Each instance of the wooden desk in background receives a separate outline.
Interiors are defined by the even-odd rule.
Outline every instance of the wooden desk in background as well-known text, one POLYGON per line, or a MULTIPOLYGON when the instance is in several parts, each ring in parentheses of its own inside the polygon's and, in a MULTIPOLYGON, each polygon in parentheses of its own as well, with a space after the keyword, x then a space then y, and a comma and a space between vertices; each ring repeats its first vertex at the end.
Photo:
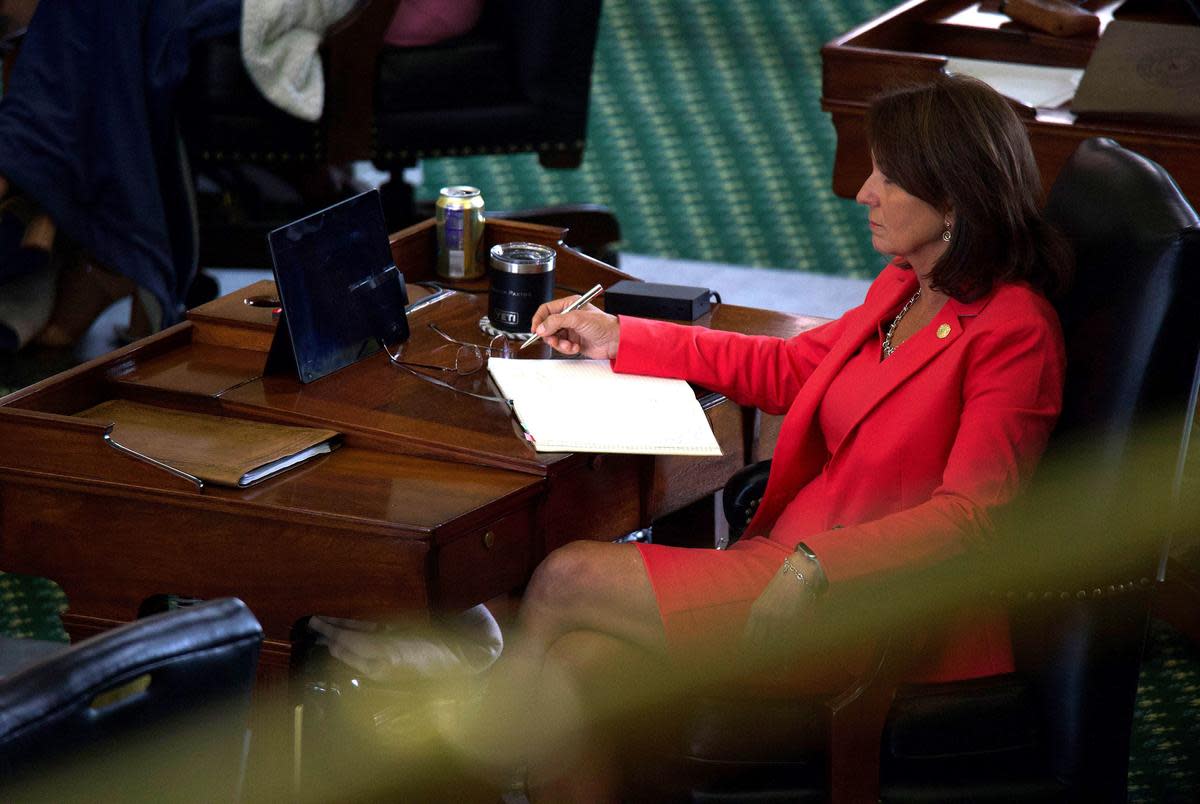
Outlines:
MULTIPOLYGON (((944 70, 948 56, 1084 69, 1097 40, 1088 37, 1058 38, 1019 26, 1001 14, 982 11, 975 0, 911 0, 828 43, 823 49, 822 108, 831 114, 838 140, 833 173, 833 190, 838 196, 852 198, 870 172, 870 159, 865 137, 865 115, 868 100, 885 86, 930 78, 944 70)), ((1195 206, 1200 206, 1200 127, 1188 127, 1175 123, 1077 119, 1067 108, 1035 109, 1017 104, 1028 129, 1046 190, 1080 142, 1091 137, 1107 136, 1163 165, 1195 206)), ((1166 2, 1139 2, 1140 10, 1121 0, 1089 0, 1081 5, 1099 15, 1103 24, 1117 18, 1188 22, 1181 4, 1177 10, 1166 2)))
MULTIPOLYGON (((571 539, 610 539, 635 530, 718 490, 733 471, 774 444, 768 426, 722 397, 707 393, 701 398, 725 454, 719 458, 534 453, 504 407, 436 387, 392 366, 382 352, 308 386, 286 377, 261 377, 274 326, 269 310, 243 305, 243 297, 274 292, 267 281, 193 310, 183 324, 0 399, 0 568, 47 577, 62 585, 71 606, 63 621, 74 638, 132 619, 143 598, 164 593, 205 598, 232 595, 243 598, 264 626, 263 676, 277 677, 286 671, 290 630, 298 618, 315 613, 364 619, 463 608, 520 587, 545 552, 571 539), (110 398, 125 398, 203 412, 338 429, 346 435, 343 448, 247 490, 194 486, 106 446, 103 426, 70 415, 110 398)), ((413 313, 406 359, 445 364, 447 348, 426 325, 433 320, 459 339, 483 342, 476 322, 486 310, 486 294, 460 293, 413 313)), ((562 229, 489 220, 487 242, 536 241, 557 248, 559 286, 581 288, 626 277, 617 270, 561 246, 562 229)), ((719 304, 697 325, 790 336, 819 320, 719 304)), ((417 281, 432 279, 434 228, 429 221, 392 236, 392 254, 417 297, 417 281)), ((494 393, 481 374, 475 390, 494 393)))

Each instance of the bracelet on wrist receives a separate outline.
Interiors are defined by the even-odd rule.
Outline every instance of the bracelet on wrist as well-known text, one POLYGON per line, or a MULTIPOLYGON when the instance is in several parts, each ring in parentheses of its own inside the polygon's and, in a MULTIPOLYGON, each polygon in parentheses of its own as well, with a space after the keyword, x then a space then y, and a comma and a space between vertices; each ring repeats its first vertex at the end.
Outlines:
POLYGON ((791 563, 790 559, 785 558, 783 564, 782 571, 786 574, 794 574, 796 579, 807 586, 811 585, 808 579, 801 568, 791 563))
POLYGON ((811 549, 804 542, 798 542, 794 550, 794 554, 798 554, 806 561, 808 566, 804 569, 800 569, 789 561, 785 559, 785 567, 790 567, 801 581, 810 586, 815 594, 819 595, 824 593, 828 586, 828 581, 818 559, 811 549))
POLYGON ((814 581, 812 572, 797 564, 793 564, 790 559, 785 559, 783 564, 782 571, 785 575, 793 575, 801 585, 807 595, 814 601, 819 597, 819 588, 814 581))

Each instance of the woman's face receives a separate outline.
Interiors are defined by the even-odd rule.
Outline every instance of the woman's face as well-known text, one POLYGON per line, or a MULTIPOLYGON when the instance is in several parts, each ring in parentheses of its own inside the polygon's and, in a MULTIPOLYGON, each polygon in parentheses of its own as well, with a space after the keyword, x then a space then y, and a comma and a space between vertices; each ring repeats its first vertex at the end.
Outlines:
POLYGON ((872 159, 872 172, 856 195, 856 201, 867 207, 873 247, 882 254, 901 257, 914 266, 918 265, 928 270, 949 244, 941 237, 948 219, 952 222, 952 215, 945 214, 926 202, 909 193, 886 177, 872 159))

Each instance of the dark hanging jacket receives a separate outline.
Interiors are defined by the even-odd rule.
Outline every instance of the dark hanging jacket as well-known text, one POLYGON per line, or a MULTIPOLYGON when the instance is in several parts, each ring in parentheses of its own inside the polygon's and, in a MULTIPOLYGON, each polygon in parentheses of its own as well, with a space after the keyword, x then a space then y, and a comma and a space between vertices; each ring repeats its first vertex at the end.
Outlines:
POLYGON ((148 290, 163 304, 164 324, 173 323, 182 311, 182 301, 196 269, 196 232, 190 181, 175 122, 178 87, 186 73, 193 43, 238 30, 242 0, 109 0, 101 1, 42 0, 30 25, 0 105, 0 174, 46 210, 58 227, 103 266, 129 277, 148 290))

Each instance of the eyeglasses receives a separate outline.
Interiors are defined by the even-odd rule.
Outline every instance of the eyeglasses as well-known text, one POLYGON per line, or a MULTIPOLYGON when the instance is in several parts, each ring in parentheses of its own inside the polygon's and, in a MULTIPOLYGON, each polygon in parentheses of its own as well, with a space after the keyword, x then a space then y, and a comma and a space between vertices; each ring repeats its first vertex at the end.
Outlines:
POLYGON ((513 349, 508 338, 504 335, 497 335, 485 346, 462 341, 452 337, 431 321, 427 326, 443 339, 458 346, 459 352, 456 358, 463 356, 468 349, 480 363, 477 367, 464 373, 468 374, 479 370, 486 366, 488 357, 493 354, 505 358, 512 357, 513 349))
POLYGON ((382 340, 378 341, 392 364, 430 383, 479 399, 498 402, 511 406, 508 400, 497 396, 481 394, 458 387, 450 383, 416 370, 421 369, 452 373, 460 377, 470 376, 477 373, 486 367, 489 357, 494 354, 500 357, 510 357, 513 352, 508 339, 503 335, 497 335, 486 345, 475 344, 455 339, 432 322, 427 325, 443 339, 458 346, 453 365, 448 366, 409 361, 402 359, 403 344, 395 353, 382 340))

